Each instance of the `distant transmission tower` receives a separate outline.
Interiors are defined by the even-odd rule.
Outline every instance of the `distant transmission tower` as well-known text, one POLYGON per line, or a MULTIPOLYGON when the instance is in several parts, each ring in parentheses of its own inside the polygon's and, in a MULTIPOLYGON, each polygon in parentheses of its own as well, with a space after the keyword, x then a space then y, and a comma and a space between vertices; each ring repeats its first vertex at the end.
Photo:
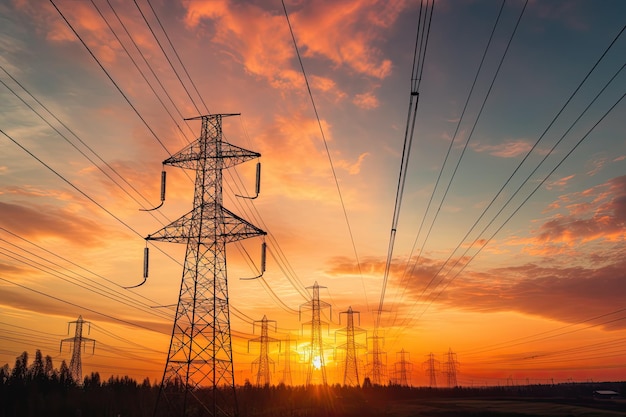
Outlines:
POLYGON ((284 355, 284 360, 285 362, 282 373, 282 378, 281 382, 289 387, 293 384, 292 380, 291 363, 291 335, 288 334, 286 339, 284 339, 285 344, 284 355))
POLYGON ((444 374, 446 375, 447 383, 448 388, 458 387, 457 378, 457 372, 458 362, 456 358, 456 354, 450 348, 446 355, 445 353, 446 359, 444 365, 444 374))
POLYGON ((395 376, 396 384, 403 386, 410 386, 410 375, 412 371, 412 364, 410 361, 410 353, 405 351, 403 348, 401 351, 396 353, 396 356, 400 358, 398 360, 395 364, 395 376))
POLYGON ((368 337, 371 343, 371 350, 368 354, 372 357, 370 365, 370 370, 371 382, 375 385, 383 385, 385 377, 385 365, 382 358, 387 354, 382 349, 384 342, 384 338, 379 335, 378 325, 374 329, 374 334, 372 337, 368 337))
POLYGON ((345 349, 346 353, 344 371, 343 384, 347 386, 360 386, 360 382, 358 372, 357 348, 361 348, 365 346, 356 343, 356 335, 365 333, 366 331, 354 326, 354 314, 358 314, 360 319, 360 313, 357 311, 353 311, 350 306, 347 311, 338 313, 341 322, 341 315, 345 313, 347 322, 345 328, 337 330, 337 333, 346 334, 346 343, 337 347, 345 349))
POLYGON ((311 337, 310 354, 308 360, 308 367, 306 383, 307 386, 316 383, 327 384, 325 363, 324 359, 322 333, 322 324, 328 324, 321 321, 321 309, 328 307, 330 308, 330 304, 325 302, 320 301, 319 294, 319 289, 327 287, 320 287, 316 281, 313 286, 306 289, 313 289, 312 299, 306 303, 301 305, 300 312, 300 320, 301 316, 302 308, 309 309, 312 311, 312 320, 302 325, 311 324, 311 337), (321 381, 317 375, 321 374, 321 381))
POLYGON ((262 320, 253 322, 253 332, 256 323, 261 323, 261 336, 257 338, 249 340, 248 345, 248 352, 249 350, 249 342, 260 342, 260 353, 258 358, 252 363, 257 365, 257 375, 256 384, 259 388, 271 384, 271 378, 270 365, 274 365, 274 361, 269 356, 269 342, 280 342, 280 340, 268 336, 268 322, 274 322, 274 331, 276 331, 276 322, 273 320, 268 320, 266 316, 264 315, 262 320))
POLYGON ((235 390, 226 261, 226 244, 266 233, 223 207, 222 182, 222 170, 261 156, 257 153, 237 147, 222 140, 222 118, 235 114, 216 114, 196 117, 188 120, 201 119, 201 137, 162 163, 196 172, 193 208, 188 213, 145 239, 187 244, 179 296, 167 359, 154 413, 160 415, 219 415, 238 415, 235 390), (169 409, 164 411, 160 400, 165 400, 169 409))
POLYGON ((436 374, 439 369, 439 361, 435 359, 435 355, 431 352, 427 357, 428 358, 424 363, 426 373, 429 378, 429 385, 432 389, 437 387, 436 374))
POLYGON ((81 349, 84 347, 86 351, 86 344, 90 342, 93 344, 92 350, 95 352, 95 340, 89 338, 83 337, 83 325, 87 324, 90 330, 90 322, 84 321, 81 314, 76 321, 68 322, 68 334, 70 329, 71 324, 75 324, 75 333, 74 337, 61 340, 60 350, 62 350, 63 342, 71 342, 72 346, 72 355, 69 367, 70 373, 74 381, 78 384, 82 384, 82 370, 81 349))

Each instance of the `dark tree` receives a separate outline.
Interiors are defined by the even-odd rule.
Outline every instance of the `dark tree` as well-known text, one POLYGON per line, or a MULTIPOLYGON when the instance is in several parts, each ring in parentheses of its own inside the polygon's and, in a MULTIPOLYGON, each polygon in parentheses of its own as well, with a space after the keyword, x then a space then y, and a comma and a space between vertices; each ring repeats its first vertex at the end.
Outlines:
POLYGON ((101 386, 101 380, 100 376, 98 372, 92 372, 89 376, 85 376, 83 385, 86 390, 100 388, 101 386))
POLYGON ((3 365, 5 366, 0 367, 0 385, 6 385, 8 382, 11 375, 11 372, 8 364, 3 365))
POLYGON ((36 381, 40 382, 46 379, 44 368, 43 356, 40 350, 38 348, 36 351, 35 358, 28 370, 28 376, 30 381, 36 381))
POLYGON ((50 355, 46 355, 44 362, 44 373, 45 375, 48 380, 55 380, 56 378, 56 371, 53 366, 52 358, 50 355))
POLYGON ((69 386, 74 385, 73 377, 72 376, 68 366, 64 359, 63 360, 60 367, 59 374, 59 383, 63 386, 69 386))
POLYGON ((21 355, 16 358, 15 365, 12 371, 11 376, 11 382, 15 384, 24 384, 26 381, 28 373, 28 354, 25 350, 21 355))

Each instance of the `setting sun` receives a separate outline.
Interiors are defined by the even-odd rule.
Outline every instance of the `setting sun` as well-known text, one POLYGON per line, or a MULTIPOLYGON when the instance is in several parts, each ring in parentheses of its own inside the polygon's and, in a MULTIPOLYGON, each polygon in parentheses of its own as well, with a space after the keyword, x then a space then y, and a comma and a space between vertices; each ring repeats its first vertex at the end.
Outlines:
POLYGON ((321 369, 322 365, 321 357, 317 356, 313 358, 312 363, 313 367, 317 370, 321 369))

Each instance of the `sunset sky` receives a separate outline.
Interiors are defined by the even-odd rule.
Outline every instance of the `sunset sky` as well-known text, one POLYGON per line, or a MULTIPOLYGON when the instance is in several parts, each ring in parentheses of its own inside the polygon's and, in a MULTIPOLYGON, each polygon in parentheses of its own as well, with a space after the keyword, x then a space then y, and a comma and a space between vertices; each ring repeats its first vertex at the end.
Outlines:
MULTIPOLYGON (((460 385, 626 379, 626 71, 625 1, 441 0, 435 1, 420 86, 417 114, 389 276, 384 277, 411 96, 411 78, 421 2, 405 0, 284 0, 307 79, 302 71, 281 1, 170 0, 53 0, 0 0, 0 367, 24 351, 52 356, 56 367, 71 357, 69 344, 59 351, 60 340, 74 335, 69 323, 81 316, 92 325, 84 335, 97 341, 83 353, 83 375, 96 370, 106 379, 113 374, 161 381, 181 280, 184 245, 153 242, 147 284, 128 290, 142 279, 144 238, 190 210, 193 200, 193 172, 167 166, 167 201, 157 212, 139 211, 159 204, 161 162, 198 137, 200 122, 182 120, 208 113, 242 113, 224 120, 224 140, 262 155, 261 194, 253 201, 234 196, 254 194, 255 161, 224 171, 224 205, 268 233, 267 270, 262 280, 240 280, 259 274, 261 237, 228 245, 228 278, 236 383, 255 378, 252 363, 258 356, 259 322, 265 316, 277 324, 276 339, 292 338, 292 377, 297 384, 304 380, 306 346, 311 341, 308 311, 299 312, 317 281, 322 299, 333 307, 323 311, 325 352, 329 383, 341 382, 343 313, 350 307, 360 315, 358 345, 367 345, 379 307, 388 378, 392 378, 401 349, 410 354, 412 385, 428 385, 424 362, 432 352, 442 365, 450 348, 457 355, 460 385)), ((270 344, 270 356, 276 363, 272 383, 281 381, 285 343, 270 344)), ((360 377, 367 375, 368 350, 359 348, 360 377)))

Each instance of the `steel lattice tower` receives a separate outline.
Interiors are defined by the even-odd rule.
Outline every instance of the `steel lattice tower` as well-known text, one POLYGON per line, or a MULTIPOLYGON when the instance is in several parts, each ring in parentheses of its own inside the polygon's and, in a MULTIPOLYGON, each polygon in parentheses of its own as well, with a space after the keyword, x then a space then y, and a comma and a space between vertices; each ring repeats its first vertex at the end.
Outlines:
POLYGON ((86 343, 93 342, 93 348, 95 351, 95 340, 89 338, 83 337, 83 325, 86 324, 90 327, 90 322, 84 321, 81 314, 76 321, 68 322, 68 334, 71 324, 75 324, 75 333, 74 337, 61 340, 61 349, 62 351, 63 342, 71 342, 72 346, 72 355, 69 367, 70 373, 74 381, 78 384, 82 384, 82 369, 81 348, 86 347, 86 343))
POLYGON ((259 154, 222 141, 222 118, 236 114, 216 114, 196 117, 188 120, 201 120, 201 134, 199 138, 166 160, 162 164, 196 171, 193 207, 188 213, 145 239, 187 244, 179 296, 168 354, 160 389, 155 408, 155 415, 161 412, 160 401, 165 398, 169 408, 167 415, 187 415, 188 411, 197 415, 238 415, 235 392, 226 261, 226 244, 266 233, 223 207, 222 182, 223 170, 261 156, 259 154))
POLYGON ((372 348, 371 352, 369 353, 372 357, 370 373, 372 381, 371 382, 375 385, 382 385, 384 377, 384 363, 381 357, 387 353, 382 351, 382 347, 381 345, 384 341, 383 337, 379 336, 378 327, 376 326, 374 330, 374 335, 367 339, 371 340, 372 348))
POLYGON ((427 357, 428 358, 424 363, 426 369, 426 373, 429 377, 429 386, 432 388, 437 388, 436 375, 438 368, 439 361, 435 359, 435 355, 431 352, 427 357))
POLYGON ((346 315, 346 328, 337 330, 337 333, 345 333, 346 337, 346 343, 337 347, 345 349, 346 353, 344 368, 343 384, 347 386, 360 386, 360 381, 358 373, 358 367, 357 348, 361 348, 365 346, 356 343, 356 335, 365 333, 366 331, 354 326, 354 314, 358 314, 360 319, 360 312, 352 310, 351 305, 346 312, 339 312, 340 322, 342 313, 346 315))
POLYGON ((457 379, 457 370, 458 362, 456 358, 456 354, 450 348, 446 355, 445 353, 446 359, 444 363, 444 373, 446 374, 447 382, 447 387, 452 388, 458 386, 457 379))
POLYGON ((399 354, 399 360, 395 364, 395 374, 396 383, 401 386, 409 386, 410 378, 410 374, 412 370, 412 364, 409 359, 410 353, 405 351, 403 348, 401 351, 396 353, 397 357, 399 354))
POLYGON ((291 338, 289 334, 285 340, 284 339, 285 345, 285 354, 284 352, 285 359, 285 363, 282 374, 282 383, 288 386, 292 385, 291 361, 291 338))
POLYGON ((273 320, 268 320, 266 316, 264 315, 262 320, 253 322, 253 332, 256 323, 261 323, 261 336, 257 338, 249 340, 248 345, 248 352, 249 350, 249 342, 260 342, 260 351, 259 358, 253 361, 253 364, 257 364, 257 375, 256 384, 259 388, 270 384, 271 380, 270 365, 275 363, 269 356, 269 342, 280 342, 280 340, 268 336, 268 324, 270 321, 274 322, 274 330, 276 330, 276 322, 273 320))
POLYGON ((308 366, 306 384, 308 386, 315 382, 320 382, 319 378, 316 374, 321 374, 321 382, 324 386, 327 384, 325 363, 323 350, 322 329, 322 324, 328 324, 321 321, 321 309, 328 307, 330 308, 330 304, 319 300, 319 289, 327 287, 320 287, 316 281, 313 286, 306 289, 313 289, 312 299, 306 303, 301 305, 300 314, 303 308, 312 310, 312 320, 302 325, 311 324, 311 336, 310 355, 308 359, 308 366))

